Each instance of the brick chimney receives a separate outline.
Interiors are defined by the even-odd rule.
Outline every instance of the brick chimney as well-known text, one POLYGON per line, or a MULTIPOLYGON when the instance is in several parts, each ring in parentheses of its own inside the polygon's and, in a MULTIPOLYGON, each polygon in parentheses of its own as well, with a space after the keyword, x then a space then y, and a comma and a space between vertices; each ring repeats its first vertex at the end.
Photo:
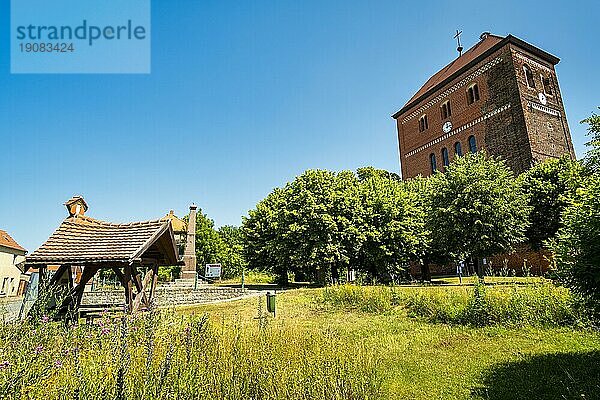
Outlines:
POLYGON ((193 203, 190 207, 189 218, 188 222, 186 243, 183 257, 184 265, 182 269, 182 278, 194 278, 196 271, 196 265, 197 261, 195 248, 196 232, 196 226, 197 206, 193 203))
POLYGON ((78 195, 76 195, 64 203, 68 211, 70 217, 83 216, 88 209, 88 206, 83 197, 78 195))

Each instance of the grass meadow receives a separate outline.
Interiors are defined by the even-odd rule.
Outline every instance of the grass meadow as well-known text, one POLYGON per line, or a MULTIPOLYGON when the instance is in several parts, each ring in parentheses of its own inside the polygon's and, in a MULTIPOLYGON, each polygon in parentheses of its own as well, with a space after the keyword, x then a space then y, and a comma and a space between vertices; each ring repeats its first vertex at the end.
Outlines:
POLYGON ((15 399, 394 399, 600 399, 600 334, 585 317, 579 303, 567 289, 541 282, 529 285, 400 288, 340 286, 323 289, 296 289, 277 294, 277 315, 275 320, 264 311, 264 297, 142 314, 136 317, 106 315, 92 325, 81 324, 73 327, 47 322, 0 325, 0 398, 15 399))

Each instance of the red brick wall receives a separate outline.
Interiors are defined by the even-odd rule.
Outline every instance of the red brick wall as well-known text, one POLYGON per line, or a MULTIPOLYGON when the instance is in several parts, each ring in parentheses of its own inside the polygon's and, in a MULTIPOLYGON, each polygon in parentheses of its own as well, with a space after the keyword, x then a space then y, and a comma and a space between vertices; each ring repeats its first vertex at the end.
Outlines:
POLYGON ((438 170, 443 170, 442 148, 448 148, 450 163, 454 157, 454 144, 460 141, 463 154, 469 152, 468 137, 474 135, 479 149, 484 148, 491 154, 503 158, 516 173, 524 172, 535 162, 550 157, 557 157, 566 153, 574 155, 554 67, 540 60, 530 63, 537 83, 536 90, 527 89, 522 67, 524 51, 506 45, 481 61, 396 118, 402 175, 405 180, 418 175, 431 176, 430 154, 435 154, 438 170), (540 103, 537 93, 542 90, 541 74, 551 77, 554 94, 548 97, 547 106, 558 112, 559 117, 531 108, 530 103, 535 102, 540 103), (467 88, 477 82, 481 99, 472 104, 467 103, 467 88), (447 100, 451 100, 452 116, 447 119, 442 118, 440 106, 447 100), (419 119, 423 113, 427 115, 429 129, 419 133, 419 119), (454 125, 449 135, 443 133, 442 126, 448 119, 454 125))

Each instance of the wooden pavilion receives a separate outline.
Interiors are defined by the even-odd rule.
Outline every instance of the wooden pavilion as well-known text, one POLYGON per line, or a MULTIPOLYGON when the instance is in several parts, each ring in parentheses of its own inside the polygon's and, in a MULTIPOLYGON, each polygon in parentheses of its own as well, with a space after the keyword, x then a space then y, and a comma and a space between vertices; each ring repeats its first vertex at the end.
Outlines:
POLYGON ((65 203, 69 212, 68 216, 46 242, 25 259, 25 269, 37 269, 39 273, 38 293, 36 305, 51 310, 57 318, 63 318, 69 314, 78 311, 86 284, 101 270, 112 270, 124 287, 126 311, 135 312, 150 308, 153 302, 157 281, 159 265, 167 266, 181 264, 175 244, 171 221, 163 219, 122 224, 118 224, 97 220, 84 215, 88 207, 82 196, 75 196, 65 203), (76 268, 82 270, 77 283, 73 276, 76 268), (52 277, 48 273, 48 266, 58 266, 52 277))

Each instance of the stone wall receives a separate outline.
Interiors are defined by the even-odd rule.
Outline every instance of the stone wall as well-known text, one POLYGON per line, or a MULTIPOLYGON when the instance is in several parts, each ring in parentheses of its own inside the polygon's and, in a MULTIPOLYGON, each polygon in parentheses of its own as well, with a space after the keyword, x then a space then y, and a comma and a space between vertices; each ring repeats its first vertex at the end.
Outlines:
MULTIPOLYGON (((188 288, 176 290, 162 290, 159 288, 156 293, 155 304, 159 307, 167 307, 179 305, 191 305, 235 298, 250 293, 248 290, 239 288, 217 287, 204 287, 197 290, 188 288)), ((85 292, 82 301, 83 306, 88 305, 101 304, 115 306, 123 305, 124 301, 124 294, 123 290, 113 290, 109 291, 101 291, 85 292)))

